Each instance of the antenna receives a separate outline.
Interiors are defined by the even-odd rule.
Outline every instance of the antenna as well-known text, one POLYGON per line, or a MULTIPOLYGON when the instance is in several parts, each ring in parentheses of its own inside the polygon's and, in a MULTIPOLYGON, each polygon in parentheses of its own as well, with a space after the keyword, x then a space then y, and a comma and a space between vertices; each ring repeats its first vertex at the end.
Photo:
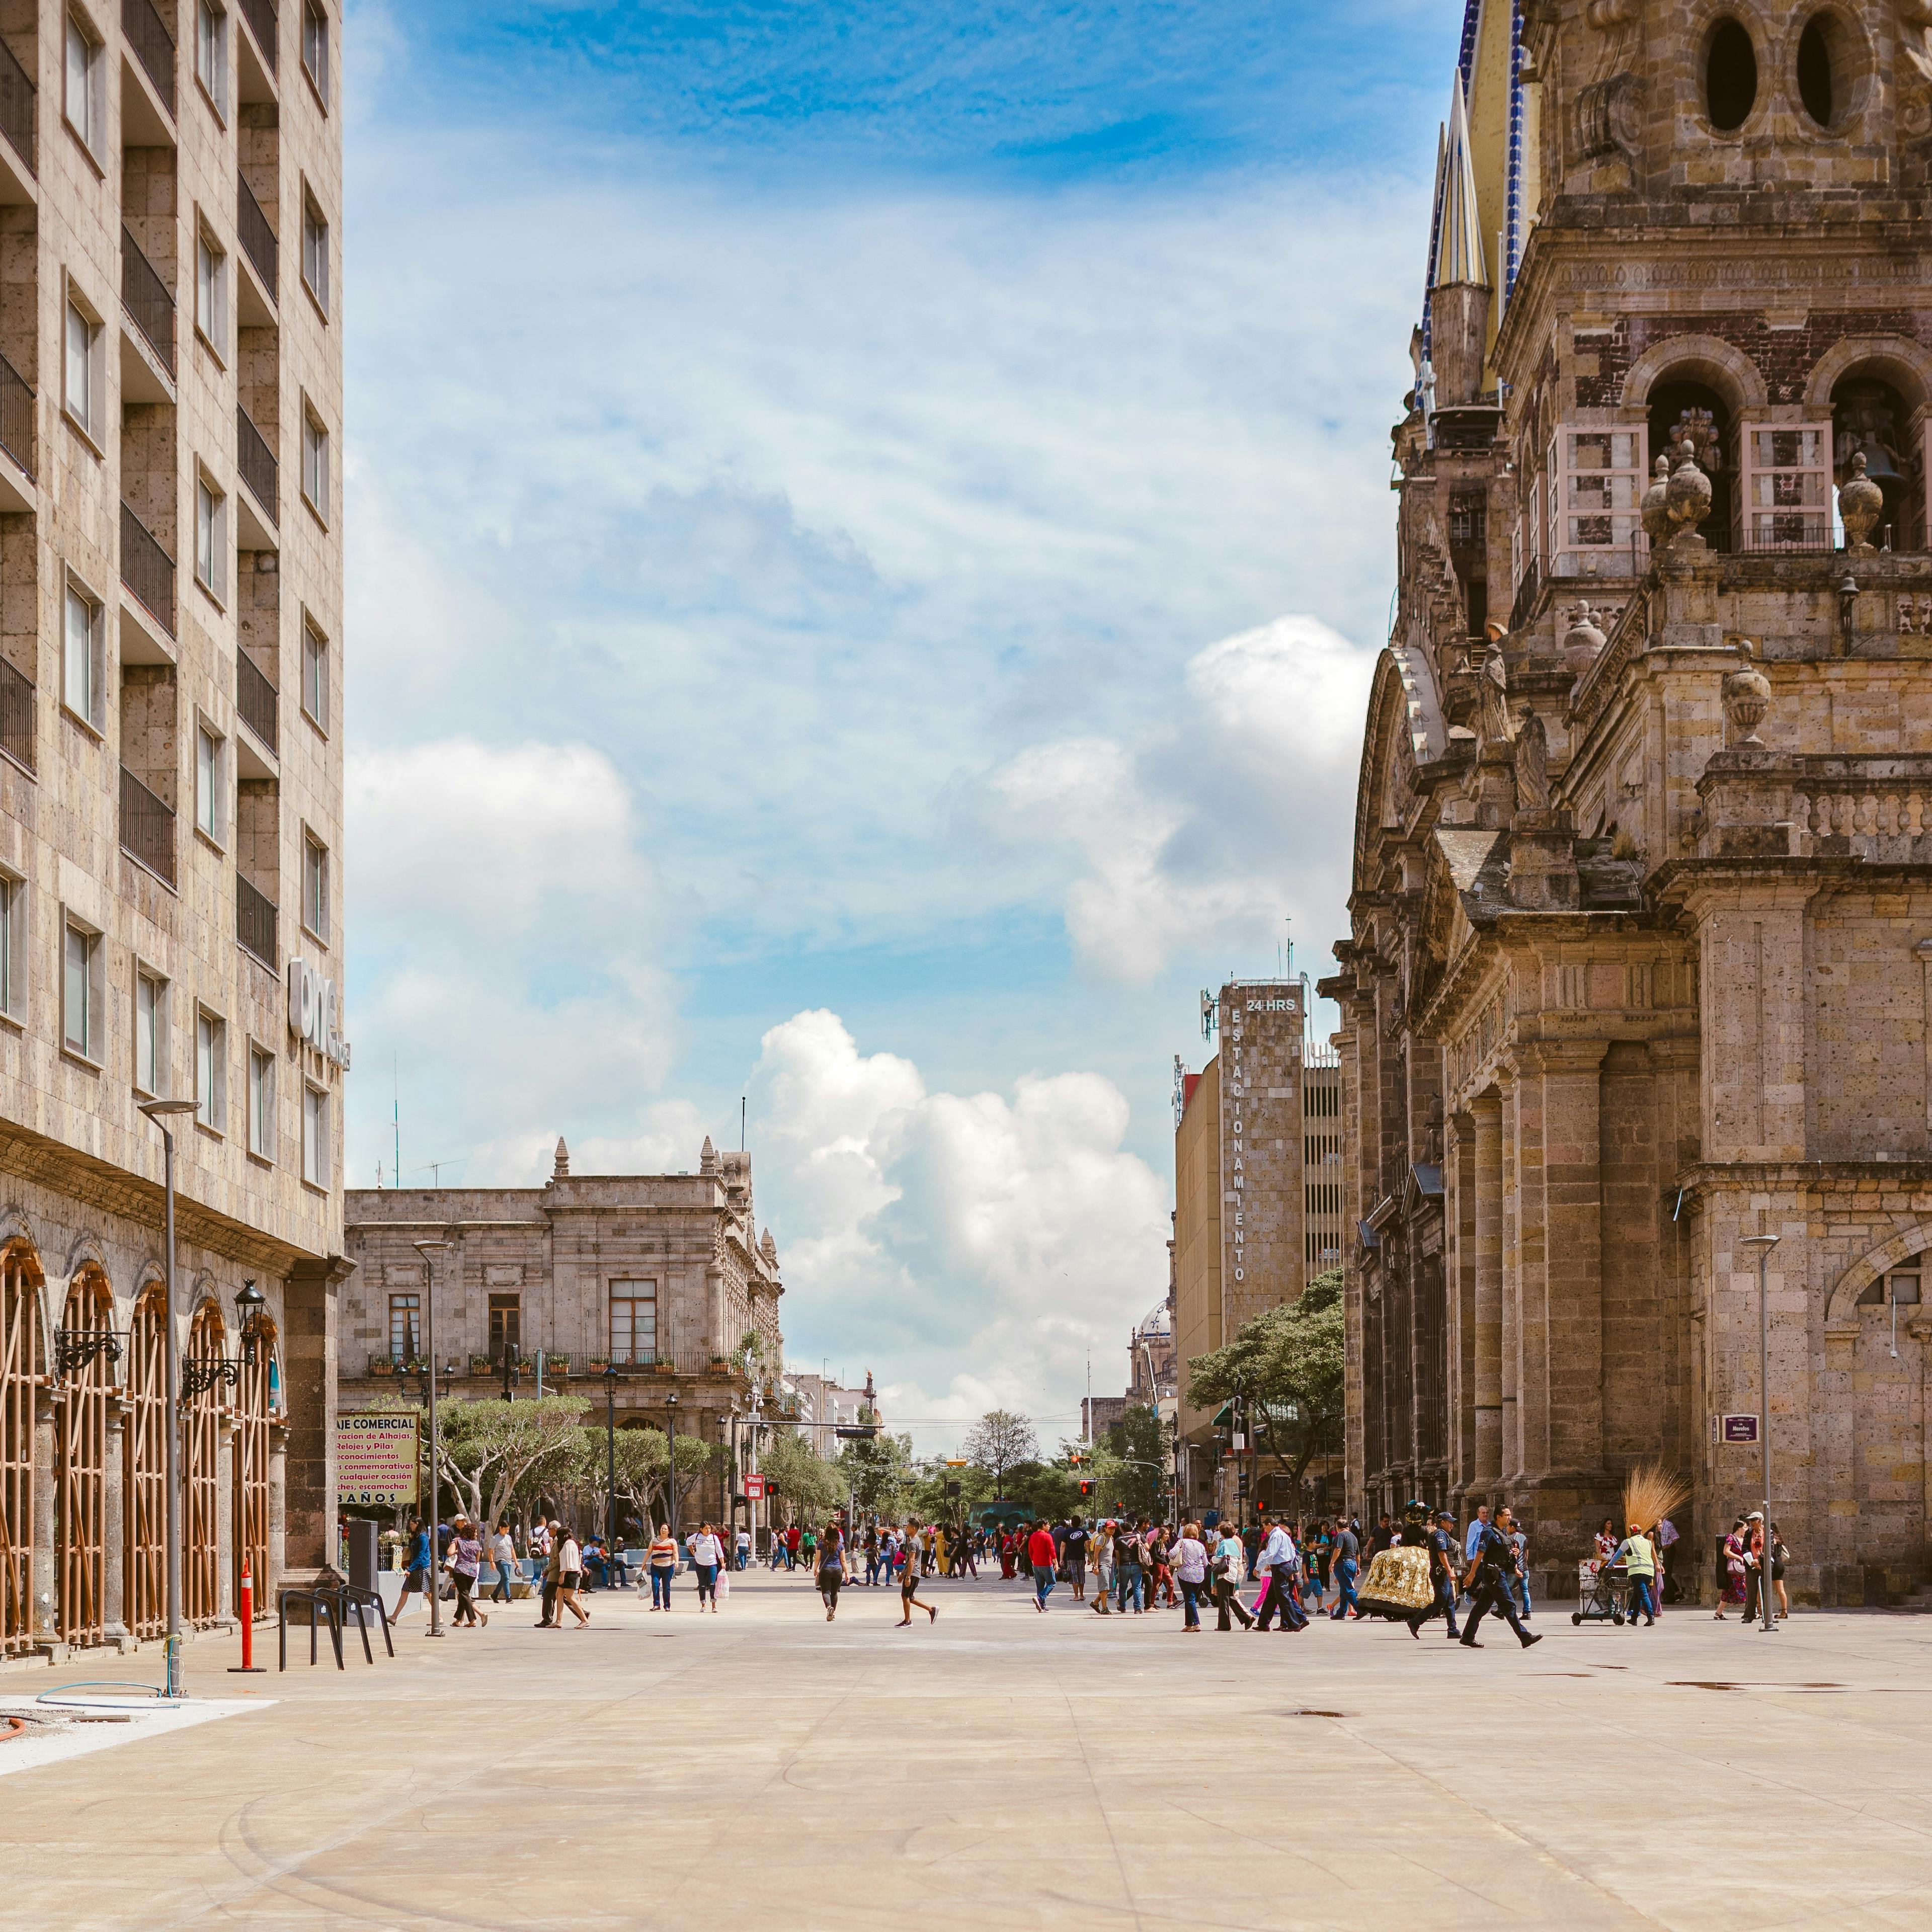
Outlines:
POLYGON ((741 1129, 740 1152, 745 1151, 746 1144, 747 1096, 741 1095, 741 1129))
POLYGON ((400 1183, 399 1106, 399 1050, 392 1059, 392 1124, 394 1132, 394 1166, 392 1169, 398 1187, 400 1183))

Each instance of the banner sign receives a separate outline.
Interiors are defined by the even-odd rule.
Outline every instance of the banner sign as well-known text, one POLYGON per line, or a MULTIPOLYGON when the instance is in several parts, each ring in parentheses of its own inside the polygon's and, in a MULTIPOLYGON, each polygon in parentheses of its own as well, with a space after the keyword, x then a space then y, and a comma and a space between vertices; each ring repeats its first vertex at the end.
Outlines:
POLYGON ((743 1492, 748 1501, 758 1501, 764 1499, 766 1489, 766 1479, 762 1474, 752 1474, 746 1476, 743 1480, 743 1492))
POLYGON ((418 1492, 418 1418, 412 1413, 339 1413, 335 1426, 338 1507, 394 1507, 416 1502, 418 1492))

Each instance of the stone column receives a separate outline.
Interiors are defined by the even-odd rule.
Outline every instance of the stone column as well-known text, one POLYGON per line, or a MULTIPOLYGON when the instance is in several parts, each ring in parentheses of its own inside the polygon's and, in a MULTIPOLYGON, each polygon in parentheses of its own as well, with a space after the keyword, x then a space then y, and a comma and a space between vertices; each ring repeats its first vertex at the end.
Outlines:
POLYGON ((334 1564, 337 1513, 334 1452, 337 1367, 337 1307, 339 1286, 352 1264, 334 1256, 298 1264, 291 1270, 284 1291, 284 1365, 289 1426, 285 1482, 285 1582, 295 1584, 334 1564))
POLYGON ((1500 1190, 1502 1249, 1499 1274, 1501 1465, 1498 1476, 1506 1486, 1517 1481, 1524 1467, 1520 1393, 1522 1372, 1521 1310, 1522 1279, 1520 1085, 1512 1067, 1501 1074, 1500 1190))
POLYGON ((1475 1372, 1477 1342, 1475 1319, 1475 1124, 1468 1112, 1452 1114, 1446 1124, 1444 1174, 1446 1256, 1445 1294, 1448 1324, 1448 1483, 1452 1500, 1458 1501, 1472 1480, 1475 1462, 1475 1372))
POLYGON ((1606 1043, 1600 1040, 1539 1046, 1542 1099, 1542 1205, 1546 1246, 1540 1318, 1546 1352, 1546 1403, 1536 1427, 1548 1470, 1600 1472, 1604 1447, 1600 1071, 1606 1043))
POLYGON ((256 1604, 258 1615, 276 1604, 275 1593, 286 1564, 286 1496, 288 1427, 284 1422, 272 1419, 268 1428, 268 1461, 267 1576, 256 1582, 256 1604))
POLYGON ((1473 1407, 1474 1460, 1470 1480, 1487 1500, 1500 1482, 1504 1467, 1503 1229, 1504 1198, 1503 1100, 1492 1088, 1472 1102, 1474 1194, 1473 1407))
POLYGON ((124 1650, 132 1646, 133 1636, 126 1624, 126 1454, 125 1424, 130 1406, 126 1398, 116 1391, 109 1394, 106 1406, 103 1513, 104 1561, 104 1640, 124 1650))
POLYGON ((1805 906, 1814 884, 1796 879, 1708 888, 1689 895, 1685 904, 1698 921, 1704 1050, 1702 1152, 1706 1161, 1796 1162, 1806 1158, 1804 946, 1805 906))
POLYGON ((38 1646, 57 1646, 60 1642, 58 1609, 58 1575, 56 1545, 57 1463, 54 1397, 44 1385, 34 1390, 34 1475, 32 1539, 30 1573, 32 1624, 38 1646))

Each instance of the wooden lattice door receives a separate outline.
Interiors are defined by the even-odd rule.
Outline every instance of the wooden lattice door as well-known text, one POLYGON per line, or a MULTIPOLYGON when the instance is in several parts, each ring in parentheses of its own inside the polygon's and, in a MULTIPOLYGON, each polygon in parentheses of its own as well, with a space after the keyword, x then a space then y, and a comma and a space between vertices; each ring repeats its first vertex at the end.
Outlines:
POLYGON ((242 1571, 244 1558, 251 1568, 255 1614, 260 1617, 268 1596, 268 1432, 273 1335, 265 1321, 256 1343, 256 1362, 242 1365, 236 1398, 236 1424, 233 1448, 234 1603, 238 1616, 240 1612, 242 1571))
MULTIPOLYGON (((58 1442, 56 1533, 58 1625, 62 1640, 70 1643, 98 1643, 104 1636, 106 1461, 107 1406, 112 1371, 108 1357, 103 1352, 64 1376, 56 1412, 58 1442)), ((69 1330, 104 1332, 112 1328, 112 1299, 104 1278, 91 1269, 75 1277, 66 1303, 62 1326, 69 1330)))
POLYGON ((23 1244, 14 1244, 0 1253, 0 1656, 26 1653, 34 1645, 32 1575, 34 1511, 34 1406, 36 1384, 44 1365, 39 1294, 42 1274, 31 1252, 23 1244))
MULTIPOLYGON (((183 1522, 183 1615, 185 1622, 199 1627, 211 1624, 220 1614, 219 1552, 218 1414, 224 1388, 218 1382, 183 1403, 182 1433, 183 1522)), ((224 1334, 219 1309, 207 1302, 196 1316, 190 1331, 190 1358, 209 1360, 224 1354, 224 1334)))
POLYGON ((126 1474, 127 1602, 125 1621, 134 1635, 146 1640, 164 1634, 166 1619, 165 1291, 157 1285, 142 1295, 134 1316, 126 1387, 130 1407, 125 1433, 126 1474))

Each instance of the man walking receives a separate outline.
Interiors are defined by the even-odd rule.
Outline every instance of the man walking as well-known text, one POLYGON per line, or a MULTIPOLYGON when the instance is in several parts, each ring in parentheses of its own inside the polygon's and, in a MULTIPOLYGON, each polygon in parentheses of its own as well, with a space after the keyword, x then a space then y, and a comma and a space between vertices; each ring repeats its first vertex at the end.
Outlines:
POLYGON ((513 1542, 507 1523, 500 1524, 490 1544, 489 1554, 496 1568, 496 1580, 492 1600, 505 1604, 512 1600, 511 1578, 515 1570, 517 1560, 513 1542))
POLYGON ((1532 1634, 1523 1628, 1511 1588, 1520 1560, 1513 1534, 1516 1526, 1512 1513, 1505 1508, 1497 1510, 1493 1523, 1484 1524, 1475 1556, 1464 1579, 1465 1588, 1471 1589, 1473 1612, 1460 1641, 1466 1647, 1481 1648, 1476 1634, 1484 1616, 1493 1611, 1504 1616, 1525 1649, 1541 1640, 1540 1634, 1532 1634))
POLYGON ((1047 1598, 1054 1587, 1057 1554, 1053 1532, 1044 1518, 1037 1520, 1028 1540, 1028 1552, 1036 1594, 1036 1609, 1042 1613, 1046 1612, 1047 1598))
POLYGON ((430 1591, 433 1586, 430 1537, 420 1517, 413 1517, 411 1522, 411 1534, 406 1558, 404 1587, 390 1620, 399 1620, 412 1591, 422 1592, 427 1604, 430 1591))
POLYGON ((1627 1536, 1614 1552, 1610 1561, 1625 1564, 1630 1588, 1630 1616, 1632 1622, 1640 1611, 1648 1627, 1654 1624, 1655 1616, 1654 1592, 1657 1562, 1654 1546, 1636 1523, 1628 1524, 1627 1536))
POLYGON ((1330 1613, 1330 1621, 1342 1621, 1352 1612, 1359 1619, 1360 1610, 1355 1593, 1355 1585, 1359 1570, 1360 1543, 1355 1531, 1346 1520, 1340 1523, 1334 1540, 1332 1574, 1337 1594, 1336 1606, 1330 1613))
POLYGON ((1285 1522, 1268 1513, 1262 1518, 1266 1537, 1256 1560, 1257 1574, 1266 1573, 1266 1588, 1252 1628, 1258 1632, 1269 1630, 1271 1619, 1279 1611, 1282 1633, 1305 1628, 1307 1618, 1293 1600, 1292 1586, 1298 1556, 1285 1522))
POLYGON ((1456 1540, 1454 1532, 1454 1512, 1444 1508, 1436 1513, 1436 1525, 1428 1534, 1427 1544, 1434 1598, 1430 1606, 1411 1615, 1406 1621, 1413 1636, 1419 1639, 1422 1624, 1438 1614, 1446 1618, 1448 1638, 1456 1640, 1459 1636, 1455 1614, 1457 1576, 1456 1540))

